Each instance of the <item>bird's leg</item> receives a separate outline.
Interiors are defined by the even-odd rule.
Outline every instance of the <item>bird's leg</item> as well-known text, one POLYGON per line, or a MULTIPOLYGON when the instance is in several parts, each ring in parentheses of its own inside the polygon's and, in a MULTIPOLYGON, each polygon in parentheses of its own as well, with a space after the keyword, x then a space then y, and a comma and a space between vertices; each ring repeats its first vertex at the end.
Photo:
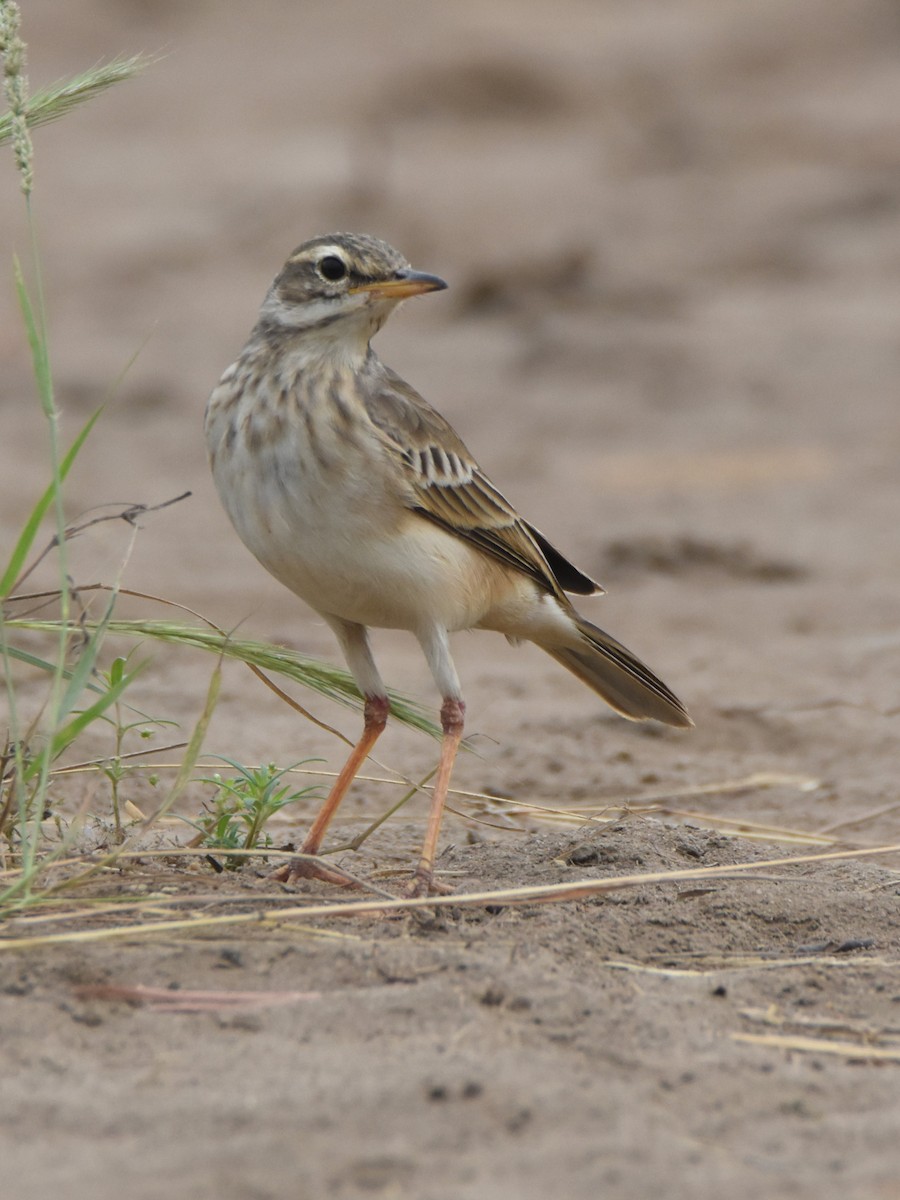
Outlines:
MULTIPOLYGON (((362 735, 350 754, 309 831, 300 851, 301 856, 318 856, 328 826, 359 770, 385 728, 390 709, 388 698, 384 695, 366 696, 364 710, 364 727, 362 735)), ((272 878, 286 883, 301 878, 310 878, 345 886, 359 886, 337 870, 329 869, 304 857, 297 857, 273 874, 272 878)))
POLYGON ((464 726, 465 704, 460 698, 451 697, 444 700, 441 710, 443 737, 441 752, 433 790, 429 819, 420 862, 412 879, 404 893, 410 897, 418 897, 440 892, 449 893, 453 889, 441 884, 436 884, 433 877, 437 843, 454 761, 462 738, 464 726))

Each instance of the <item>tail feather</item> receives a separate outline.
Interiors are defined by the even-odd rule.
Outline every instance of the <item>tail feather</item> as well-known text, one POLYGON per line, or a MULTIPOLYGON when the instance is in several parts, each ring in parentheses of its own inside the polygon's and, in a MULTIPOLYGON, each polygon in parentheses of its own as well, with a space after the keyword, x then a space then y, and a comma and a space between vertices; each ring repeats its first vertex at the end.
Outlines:
POLYGON ((684 706, 671 690, 624 646, 598 627, 577 616, 577 627, 582 640, 576 646, 561 646, 539 643, 544 650, 596 692, 613 708, 626 718, 638 721, 652 719, 675 727, 691 727, 693 723, 684 706))

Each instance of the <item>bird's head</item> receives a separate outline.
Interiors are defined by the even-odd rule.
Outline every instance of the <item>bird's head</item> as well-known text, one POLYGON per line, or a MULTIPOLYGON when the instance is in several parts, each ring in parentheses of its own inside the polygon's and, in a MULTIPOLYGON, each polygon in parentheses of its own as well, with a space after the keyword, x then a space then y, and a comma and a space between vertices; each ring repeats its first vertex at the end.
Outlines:
POLYGON ((407 260, 387 243, 367 235, 334 234, 318 237, 304 243, 293 252, 272 284, 261 311, 261 321, 295 335, 321 336, 323 341, 342 340, 367 343, 398 303, 410 297, 445 288, 447 284, 437 276, 413 270, 407 260))

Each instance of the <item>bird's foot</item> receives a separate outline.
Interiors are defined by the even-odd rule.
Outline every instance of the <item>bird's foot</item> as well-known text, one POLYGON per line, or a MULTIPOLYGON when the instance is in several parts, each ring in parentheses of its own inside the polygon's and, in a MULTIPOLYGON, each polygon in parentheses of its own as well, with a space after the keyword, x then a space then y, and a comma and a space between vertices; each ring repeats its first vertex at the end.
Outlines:
POLYGON ((271 874, 269 878, 284 883, 293 883, 301 879, 311 879, 347 888, 356 889, 361 886, 358 881, 339 870, 327 867, 313 857, 304 856, 295 858, 271 874))
POLYGON ((435 895, 452 895, 455 889, 451 886, 435 880, 431 871, 423 871, 420 867, 403 890, 402 895, 404 899, 420 898, 435 895))

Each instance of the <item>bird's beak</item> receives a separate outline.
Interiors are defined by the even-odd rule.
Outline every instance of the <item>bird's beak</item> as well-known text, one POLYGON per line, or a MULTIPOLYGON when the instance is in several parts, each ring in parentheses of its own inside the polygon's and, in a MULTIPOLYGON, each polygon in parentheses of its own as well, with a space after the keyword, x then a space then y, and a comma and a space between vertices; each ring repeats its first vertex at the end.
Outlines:
POLYGON ((349 294, 367 293, 376 297, 397 301, 429 292, 447 288, 447 283, 438 276, 408 269, 399 271, 391 279, 366 283, 349 289, 349 294))

